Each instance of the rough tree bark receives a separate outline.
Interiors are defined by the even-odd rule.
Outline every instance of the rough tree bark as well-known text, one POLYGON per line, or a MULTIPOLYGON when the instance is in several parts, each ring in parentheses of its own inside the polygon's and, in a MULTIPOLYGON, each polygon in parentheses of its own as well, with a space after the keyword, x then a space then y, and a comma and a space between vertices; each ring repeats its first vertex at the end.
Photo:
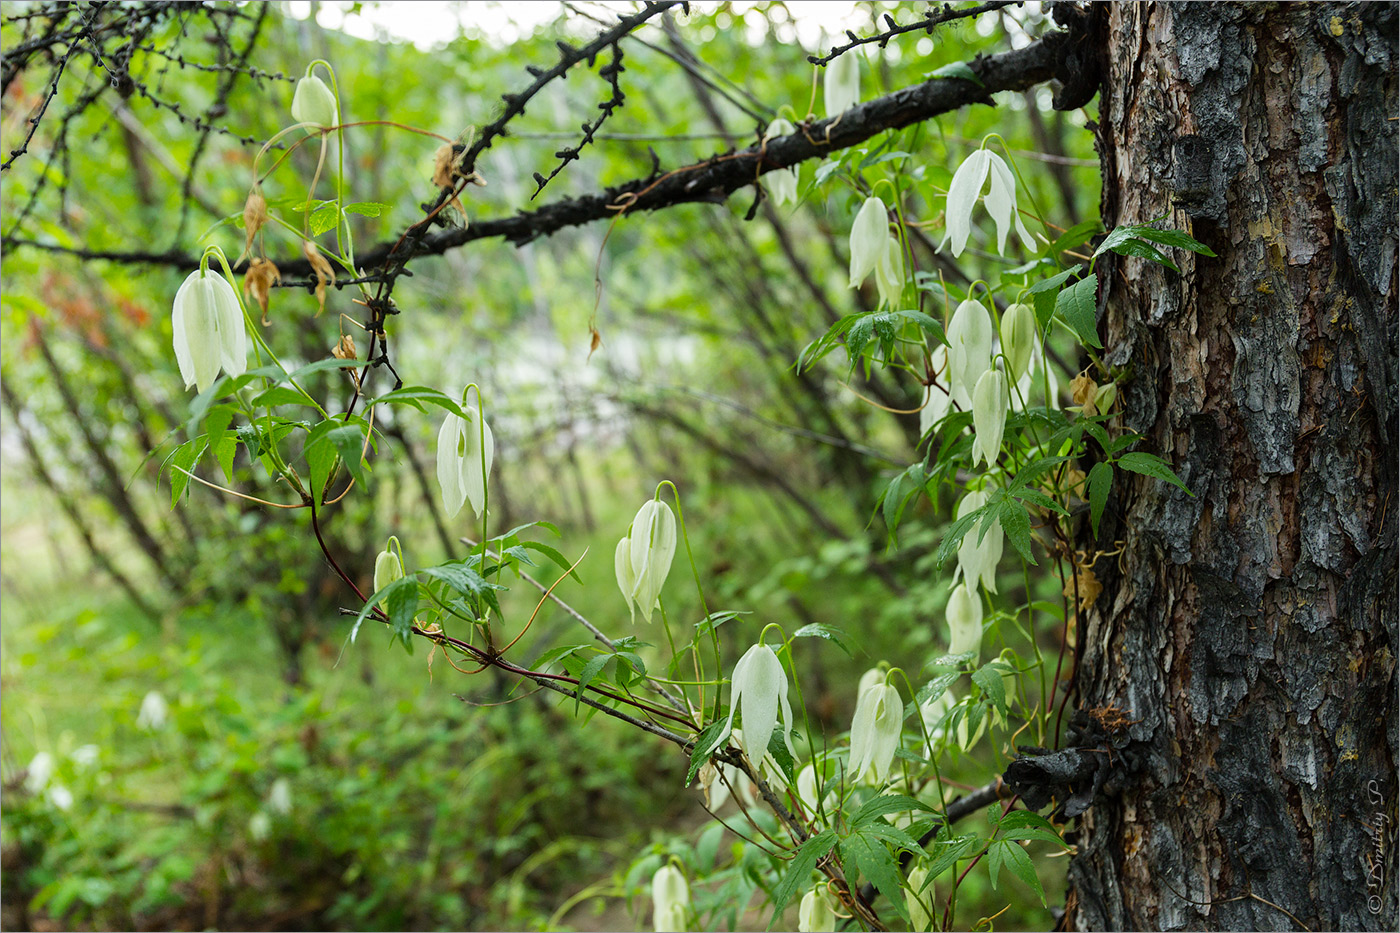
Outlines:
POLYGON ((1104 23, 1107 60, 1100 133, 1106 226, 1163 217, 1214 248, 1218 259, 1180 254, 1181 275, 1132 258, 1101 266, 1100 328, 1109 363, 1133 370, 1124 392, 1127 427, 1147 436, 1140 448, 1170 459, 1195 496, 1130 473, 1115 476, 1115 522, 1105 524, 1098 548, 1124 551, 1097 564, 1105 589, 1085 620, 1077 684, 1085 710, 1114 708, 1131 721, 1120 794, 1099 801, 1082 822, 1067 920, 1082 929, 1396 929, 1397 917, 1392 857, 1397 794, 1396 689, 1396 7, 1391 4, 1151 4, 1112 4, 1104 23))

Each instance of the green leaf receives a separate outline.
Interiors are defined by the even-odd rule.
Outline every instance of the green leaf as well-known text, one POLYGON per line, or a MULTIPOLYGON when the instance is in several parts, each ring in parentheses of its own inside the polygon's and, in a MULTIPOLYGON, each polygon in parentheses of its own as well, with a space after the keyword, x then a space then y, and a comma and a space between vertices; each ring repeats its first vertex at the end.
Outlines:
POLYGON ((364 619, 382 602, 388 602, 387 611, 398 635, 404 609, 409 603, 409 598, 405 595, 398 595, 401 590, 409 589, 412 594, 412 605, 408 609, 408 616, 401 637, 405 637, 405 645, 410 632, 413 616, 417 606, 417 580, 412 574, 395 580, 371 595, 358 614, 352 626, 349 640, 353 643, 364 619), (395 616, 396 608, 400 616, 395 616))
POLYGON ((1195 496, 1174 472, 1166 461, 1155 455, 1143 452, 1131 452, 1123 455, 1116 461, 1117 465, 1124 469, 1166 481, 1180 488, 1189 495, 1195 496))
POLYGON ((817 864, 836 844, 837 838, 833 830, 827 829, 807 839, 789 862, 784 875, 772 894, 773 913, 769 929, 779 920, 785 907, 799 891, 805 890, 811 883, 811 874, 817 864))
POLYGON ((1034 307, 1037 325, 1041 333, 1045 332, 1049 321, 1053 314, 1061 285, 1070 277, 1081 271, 1077 267, 1057 273, 1049 278, 1035 282, 1028 290, 1034 307))
POLYGON ((187 488, 191 478, 188 474, 193 472, 195 464, 202 455, 207 445, 207 439, 201 436, 185 442, 178 446, 168 459, 171 488, 171 508, 175 507, 187 488))
POLYGON ((1003 865, 1034 890, 1043 903, 1046 903, 1043 889, 1029 856, 1017 842, 1005 840, 999 840, 991 845, 988 852, 995 888, 995 875, 997 868, 1003 865), (993 853, 998 853, 1000 857, 995 857, 993 853))
POLYGON ((1004 682, 1002 678, 1004 671, 996 662, 990 662, 973 673, 972 678, 973 682, 982 689, 983 693, 989 700, 998 712, 1004 717, 1007 712, 1007 703, 1004 682))
MULTIPOLYGON (((315 361, 299 368, 286 376, 282 381, 298 379, 311 374, 328 370, 360 368, 368 365, 368 361, 355 359, 345 359, 328 358, 315 361)), ((281 370, 272 369, 276 376, 282 376, 281 370)))
POLYGON ((563 554, 557 549, 544 543, 526 540, 519 543, 518 547, 534 551, 542 554, 564 570, 578 582, 583 583, 575 569, 571 569, 571 564, 563 554))
POLYGON ((854 863, 860 872, 873 883, 906 922, 909 918, 900 885, 901 876, 894 856, 878 837, 858 833, 841 840, 841 850, 846 863, 854 863))
POLYGON ((328 203, 314 210, 310 218, 310 230, 313 237, 319 236, 335 227, 340 222, 341 214, 338 206, 334 203, 328 203))
POLYGON ((1209 247, 1192 237, 1184 231, 1173 229, 1162 229, 1149 226, 1141 226, 1136 230, 1136 235, 1141 238, 1173 247, 1185 249, 1214 258, 1217 254, 1209 247))
POLYGON ((915 811, 935 812, 933 808, 915 798, 903 795, 890 794, 877 796, 866 802, 851 818, 850 824, 852 828, 857 829, 889 813, 915 811))
POLYGON ((1096 329, 1096 299, 1097 279, 1095 274, 1091 274, 1058 294, 1056 301, 1056 311, 1087 346, 1095 348, 1102 348, 1096 329))
POLYGON ((945 532, 939 546, 934 555, 934 563, 940 566, 953 556, 965 536, 976 521, 985 516, 994 504, 990 503, 954 521, 945 532))
POLYGON ((586 663, 578 676, 578 683, 575 696, 576 702, 576 713, 579 706, 581 697, 587 687, 597 675, 615 656, 607 653, 597 655, 586 663))
POLYGON ((315 403, 306 393, 293 387, 277 385, 272 387, 255 397, 252 401, 253 406, 270 408, 282 405, 299 405, 315 407, 315 403))
POLYGON ((1099 523, 1112 485, 1112 467, 1109 463, 1100 461, 1094 465, 1087 477, 1088 495, 1091 511, 1091 523, 1093 535, 1097 538, 1099 533, 1099 523))
POLYGON ((1005 498, 1000 502, 998 516, 1002 527, 1008 538, 1021 556, 1032 565, 1038 564, 1031 551, 1030 523, 1029 516, 1024 505, 1012 498, 1005 498))
POLYGON ((1103 228, 1100 220, 1094 219, 1080 222, 1069 229, 1050 244, 1045 251, 1045 255, 1055 259, 1063 251, 1082 245, 1103 228))
POLYGON ((925 75, 930 79, 959 79, 971 82, 981 87, 985 86, 984 82, 977 76, 965 62, 960 61, 947 64, 925 75))
POLYGON ((838 627, 822 623, 812 623, 802 627, 795 632, 792 638, 817 637, 830 641, 837 645, 848 657, 855 658, 855 650, 852 645, 848 644, 849 636, 838 627))
POLYGON ((1163 254, 1148 242, 1138 239, 1129 239, 1123 242, 1117 243, 1110 247, 1111 251, 1123 255, 1141 258, 1160 264, 1179 273, 1180 269, 1163 254))
POLYGON ((693 782, 697 773, 726 734, 727 721, 723 719, 717 719, 699 733, 692 748, 690 766, 685 783, 686 788, 690 786, 693 782))
POLYGON ((784 730, 781 726, 772 732, 769 739, 768 753, 774 760, 789 786, 795 786, 796 779, 794 758, 788 748, 784 730))
POLYGON ((357 214, 369 217, 376 217, 389 210, 391 206, 380 202, 357 202, 346 204, 343 209, 347 213, 357 214))
POLYGON ((951 867, 960 859, 970 857, 981 841, 977 834, 967 833, 950 839, 938 841, 932 847, 932 858, 927 869, 927 883, 931 883, 937 876, 951 867))
POLYGON ((432 567, 424 568, 418 572, 430 578, 440 580, 479 608, 483 602, 498 614, 500 610, 495 591, 505 589, 505 587, 488 581, 476 570, 459 561, 432 567))
POLYGON ((389 403, 408 405, 425 412, 424 403, 442 408, 460 417, 466 417, 458 401, 435 388, 419 386, 406 386, 366 402, 366 407, 389 403))

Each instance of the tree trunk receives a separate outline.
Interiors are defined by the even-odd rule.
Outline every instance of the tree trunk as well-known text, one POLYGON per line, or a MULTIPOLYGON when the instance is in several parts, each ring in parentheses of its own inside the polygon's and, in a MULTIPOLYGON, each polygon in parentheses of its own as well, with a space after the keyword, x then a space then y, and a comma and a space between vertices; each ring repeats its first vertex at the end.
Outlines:
POLYGON ((1098 549, 1123 553, 1097 561, 1103 592, 1085 619, 1077 685, 1084 710, 1115 708, 1129 721, 1117 795, 1102 799, 1085 815, 1071 869, 1069 923, 1083 929, 1396 929, 1397 909, 1392 857, 1397 795, 1396 594, 1396 7, 1391 4, 1153 4, 1114 4, 1106 13, 1107 58, 1100 127, 1105 225, 1166 219, 1215 249, 1218 259, 1172 251, 1181 275, 1132 257, 1100 265, 1100 330, 1109 364, 1132 368, 1122 392, 1125 427, 1146 436, 1138 448, 1168 458, 1195 497, 1145 477, 1118 471, 1098 549))

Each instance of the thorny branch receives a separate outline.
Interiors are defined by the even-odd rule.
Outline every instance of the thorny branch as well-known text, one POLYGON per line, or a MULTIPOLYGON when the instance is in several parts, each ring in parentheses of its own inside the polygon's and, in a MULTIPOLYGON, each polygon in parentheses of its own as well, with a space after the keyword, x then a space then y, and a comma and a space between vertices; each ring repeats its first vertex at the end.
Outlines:
POLYGON ((935 27, 947 22, 972 17, 1013 5, 1020 5, 1024 0, 991 0, 975 7, 955 9, 944 3, 940 11, 936 7, 929 10, 922 20, 900 26, 890 13, 884 13, 884 20, 889 28, 885 31, 868 37, 859 37, 849 29, 846 34, 849 40, 845 45, 833 47, 826 56, 809 56, 808 61, 815 65, 824 66, 841 55, 859 46, 874 43, 884 48, 891 38, 909 32, 924 31, 931 35, 935 27))

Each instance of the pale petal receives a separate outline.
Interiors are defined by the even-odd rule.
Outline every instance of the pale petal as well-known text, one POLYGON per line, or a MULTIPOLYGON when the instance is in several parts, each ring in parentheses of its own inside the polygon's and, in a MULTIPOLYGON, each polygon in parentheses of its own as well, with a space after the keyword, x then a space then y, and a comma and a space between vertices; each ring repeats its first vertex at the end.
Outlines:
POLYGON ((786 679, 781 664, 770 647, 757 645, 749 649, 735 667, 732 704, 739 706, 743 720, 743 749, 753 763, 760 763, 766 754, 769 740, 777 724, 780 691, 786 704, 786 679))
POLYGON ((660 593, 673 559, 677 541, 674 515, 666 504, 657 500, 649 500, 639 511, 633 522, 631 536, 631 564, 635 577, 633 598, 648 622, 658 602, 660 593))
POLYGON ((295 89, 291 109, 292 117, 299 123, 309 123, 319 126, 331 126, 337 123, 337 110, 335 96, 328 86, 317 76, 306 76, 299 80, 295 89))
POLYGON ((221 274, 210 271, 205 283, 206 290, 216 311, 216 318, 219 337, 220 362, 224 371, 233 378, 242 375, 246 370, 247 340, 243 314, 233 287, 221 274))
POLYGON ((882 303, 893 309, 897 308, 902 296, 904 281, 904 268, 902 251, 898 237, 888 236, 886 248, 882 257, 875 270, 877 287, 882 303))
POLYGON ((955 390, 954 395, 965 410, 970 403, 973 390, 981 376, 990 368, 994 331, 990 315, 981 301, 967 300, 962 302, 954 312, 947 331, 950 381, 955 390), (962 400, 965 395, 967 404, 962 400))
POLYGON ((902 729, 903 705, 896 688, 891 685, 880 685, 881 695, 876 714, 870 759, 871 770, 876 782, 882 782, 888 774, 898 746, 902 729))
POLYGON ((218 312, 213 300, 208 280, 204 278, 196 282, 183 307, 185 337, 197 388, 202 393, 216 382, 220 365, 220 351, 218 329, 218 312))
POLYGON ((437 477, 441 488, 446 519, 453 518, 459 513, 466 499, 466 490, 462 478, 460 446, 463 440, 465 424, 461 418, 452 414, 448 414, 439 432, 436 455, 437 465, 437 477))
POLYGON ((980 378, 973 393, 974 439, 973 448, 974 464, 986 463, 994 464, 999 456, 1007 409, 1007 391, 1005 374, 998 370, 988 369, 980 378))
POLYGON ((632 620, 635 621, 635 604, 633 598, 636 583, 635 574, 632 569, 630 543, 629 537, 623 537, 619 542, 615 551, 615 573, 618 585, 627 603, 632 620))
POLYGON ((857 288, 871 272, 875 270, 887 252, 888 236, 888 212, 885 204, 880 198, 872 197, 865 201, 854 219, 850 236, 850 264, 849 287, 857 288))
POLYGON ((860 74, 859 55, 855 52, 848 52, 830 62, 824 69, 824 100, 827 117, 834 117, 858 103, 860 99, 860 74))
POLYGON ((1014 181, 1009 169, 999 157, 992 153, 988 153, 990 172, 990 186, 984 204, 996 227, 997 245, 998 253, 1005 255, 1005 246, 1009 222, 1016 209, 1014 181))
POLYGON ((1022 303, 1010 305, 1003 314, 1000 331, 1002 347, 1002 351, 1006 356, 1010 379, 1018 382, 1028 369, 1037 337, 1034 313, 1030 306, 1022 303))
POLYGON ((945 236, 940 246, 940 250, 951 241, 953 254, 956 258, 964 251, 970 232, 971 213, 985 183, 989 169, 989 152, 979 149, 970 155, 955 172, 948 189, 945 212, 945 236))
POLYGON ((945 611, 950 633, 949 654, 960 654, 966 652, 979 652, 982 638, 982 609, 980 597, 970 589, 965 582, 952 589, 945 611))
POLYGON ((488 423, 483 419, 478 427, 476 411, 468 410, 468 419, 463 424, 464 451, 459 465, 462 487, 478 518, 485 510, 487 498, 487 482, 494 458, 494 439, 488 423))
POLYGON ((879 684, 873 684, 860 692, 852 722, 849 767, 852 782, 860 782, 870 768, 874 745, 874 734, 878 700, 881 689, 879 684))
POLYGON ((195 271, 185 280, 177 291, 173 304, 172 318, 173 338, 173 345, 180 373, 186 389, 195 384, 196 378, 185 323, 186 313, 193 300, 192 294, 198 282, 199 272, 195 271))

